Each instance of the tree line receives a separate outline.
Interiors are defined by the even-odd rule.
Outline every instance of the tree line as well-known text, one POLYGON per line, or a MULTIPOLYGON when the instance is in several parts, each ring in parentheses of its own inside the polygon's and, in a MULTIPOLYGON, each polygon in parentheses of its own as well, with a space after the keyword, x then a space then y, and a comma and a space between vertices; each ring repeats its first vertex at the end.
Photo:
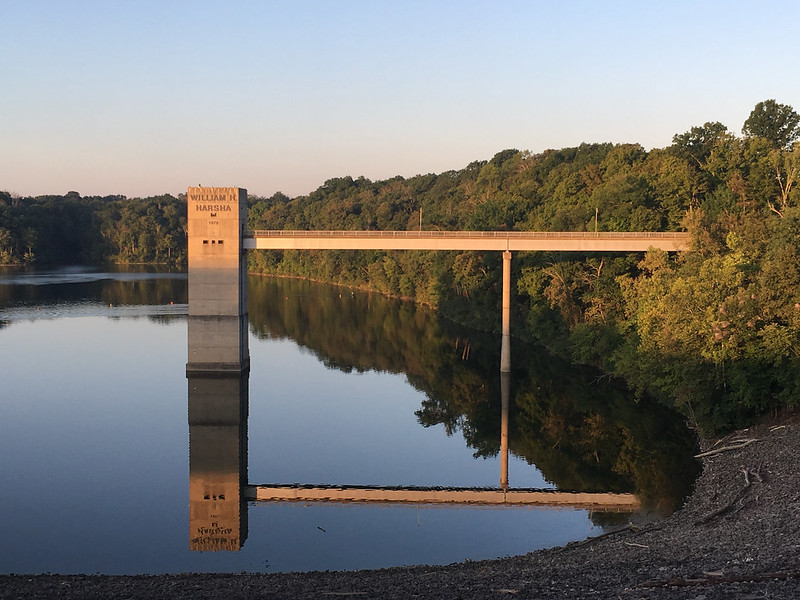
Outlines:
POLYGON ((120 195, 84 197, 72 190, 65 195, 53 195, 34 197, 19 197, 0 191, 0 265, 128 263, 186 265, 186 195, 176 197, 169 195, 130 199, 120 195))
MULTIPOLYGON (((630 231, 687 230, 692 237, 692 249, 674 256, 657 251, 641 254, 516 253, 512 262, 515 298, 514 331, 577 363, 592 363, 643 393, 648 392, 676 405, 706 431, 734 427, 768 411, 797 406, 800 329, 800 204, 796 185, 800 163, 800 118, 791 106, 767 100, 756 105, 737 136, 720 122, 708 122, 674 136, 671 146, 647 150, 640 145, 600 143, 534 153, 510 149, 456 171, 376 181, 348 176, 329 180, 309 195, 290 198, 279 192, 270 197, 251 196, 248 221, 250 229, 280 229, 630 231)), ((59 262, 106 259, 124 262, 185 260, 185 198, 83 198, 71 193, 64 197, 16 198, 0 194, 0 260, 59 262)), ((381 251, 260 251, 249 255, 251 272, 301 277, 374 290, 432 305, 448 318, 486 330, 499 329, 500 253, 381 251)))

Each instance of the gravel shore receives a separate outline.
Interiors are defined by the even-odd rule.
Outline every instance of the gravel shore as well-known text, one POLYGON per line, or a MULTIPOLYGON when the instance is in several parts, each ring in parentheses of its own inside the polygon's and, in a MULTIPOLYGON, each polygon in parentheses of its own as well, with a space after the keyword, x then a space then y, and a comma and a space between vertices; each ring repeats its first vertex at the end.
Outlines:
POLYGON ((784 599, 800 599, 800 419, 796 416, 777 423, 766 423, 705 444, 704 468, 692 496, 681 510, 665 519, 637 528, 632 526, 595 538, 507 559, 463 563, 441 567, 424 566, 367 571, 242 575, 197 574, 119 577, 114 576, 0 575, 0 598, 179 598, 309 599, 314 598, 394 599, 591 598, 784 599))

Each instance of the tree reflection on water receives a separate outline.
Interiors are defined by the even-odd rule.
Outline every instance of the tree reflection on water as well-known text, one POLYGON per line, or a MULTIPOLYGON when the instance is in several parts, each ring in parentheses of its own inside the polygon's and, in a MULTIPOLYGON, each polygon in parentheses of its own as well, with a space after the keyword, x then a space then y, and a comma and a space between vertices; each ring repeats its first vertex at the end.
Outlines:
MULTIPOLYGON (((405 374, 410 384, 427 395, 416 415, 422 426, 443 425, 448 436, 460 432, 477 457, 497 455, 500 451, 501 399, 499 364, 499 336, 469 330, 441 318, 425 307, 376 295, 291 279, 251 277, 249 281, 249 316, 251 330, 260 338, 279 339, 289 338, 314 353, 328 368, 350 372, 379 371, 405 374)), ((510 394, 509 445, 510 452, 538 468, 558 489, 636 493, 646 510, 665 514, 676 509, 690 491, 700 466, 694 458, 696 439, 679 415, 647 398, 637 398, 621 384, 594 369, 569 363, 536 346, 515 342, 510 394)))

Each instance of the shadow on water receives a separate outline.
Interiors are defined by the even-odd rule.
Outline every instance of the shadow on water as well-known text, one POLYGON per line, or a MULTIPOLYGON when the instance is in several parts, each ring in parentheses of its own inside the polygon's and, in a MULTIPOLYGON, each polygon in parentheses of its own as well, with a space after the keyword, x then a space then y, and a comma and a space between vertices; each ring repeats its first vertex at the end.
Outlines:
MULTIPOLYGON (((469 330, 438 317, 433 311, 413 304, 366 293, 290 279, 251 277, 249 281, 249 314, 251 331, 261 338, 291 339, 310 351, 329 368, 347 372, 372 370, 405 374, 410 384, 427 396, 416 415, 422 426, 443 425, 448 435, 460 432, 477 457, 497 455, 500 451, 501 406, 499 337, 469 330)), ((590 368, 574 365, 552 356, 541 347, 514 344, 509 417, 509 449, 514 455, 536 466, 557 489, 635 493, 646 511, 668 514, 677 508, 688 494, 700 469, 696 459, 696 440, 679 415, 647 398, 637 400, 623 385, 590 368)))

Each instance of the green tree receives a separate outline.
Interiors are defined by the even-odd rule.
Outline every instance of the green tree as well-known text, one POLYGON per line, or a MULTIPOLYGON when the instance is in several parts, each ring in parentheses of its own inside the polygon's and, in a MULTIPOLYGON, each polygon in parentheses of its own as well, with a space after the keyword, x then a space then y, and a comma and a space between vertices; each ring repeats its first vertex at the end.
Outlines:
POLYGON ((767 198, 768 203, 770 210, 783 217, 786 210, 790 204, 790 199, 797 195, 794 189, 800 170, 800 143, 795 143, 792 151, 785 151, 778 149, 773 150, 768 157, 770 164, 774 170, 775 179, 778 188, 777 203, 773 203, 771 198, 767 198))
POLYGON ((692 127, 690 131, 673 135, 673 151, 679 156, 683 158, 688 159, 702 167, 708 159, 712 150, 720 138, 727 133, 727 127, 721 123, 716 122, 706 122, 704 125, 692 127))
POLYGON ((791 106, 778 103, 773 99, 769 99, 757 104, 743 125, 742 130, 743 134, 748 137, 762 137, 768 140, 775 148, 784 149, 800 137, 800 117, 791 106))

